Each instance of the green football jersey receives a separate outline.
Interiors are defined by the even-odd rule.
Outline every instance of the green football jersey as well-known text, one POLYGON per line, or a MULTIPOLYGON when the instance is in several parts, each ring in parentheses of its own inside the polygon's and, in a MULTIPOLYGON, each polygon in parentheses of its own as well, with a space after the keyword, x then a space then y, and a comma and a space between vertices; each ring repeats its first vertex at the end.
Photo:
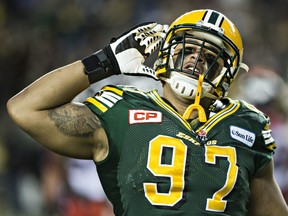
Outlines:
POLYGON ((275 146, 269 127, 269 118, 254 107, 242 101, 238 101, 227 98, 223 99, 224 107, 211 106, 211 114, 205 123, 188 122, 158 95, 157 91, 143 92, 129 86, 106 86, 93 97, 88 98, 84 103, 95 113, 101 121, 109 139, 109 155, 105 160, 96 164, 98 173, 104 190, 108 198, 113 204, 115 215, 146 216, 161 215, 165 216, 190 215, 246 215, 248 202, 250 193, 249 184, 251 177, 271 160, 275 146))

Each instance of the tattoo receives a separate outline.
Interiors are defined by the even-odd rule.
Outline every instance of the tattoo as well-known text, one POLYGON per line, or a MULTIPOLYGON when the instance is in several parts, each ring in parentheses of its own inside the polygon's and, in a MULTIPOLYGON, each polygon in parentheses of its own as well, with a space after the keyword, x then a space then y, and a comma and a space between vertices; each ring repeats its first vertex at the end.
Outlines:
POLYGON ((101 123, 97 117, 96 115, 91 115, 91 112, 88 107, 84 106, 83 107, 75 105, 76 104, 67 104, 49 111, 49 115, 50 119, 54 121, 56 126, 59 130, 62 133, 69 136, 82 137, 93 137, 94 134, 97 129, 97 128, 101 128, 101 123))

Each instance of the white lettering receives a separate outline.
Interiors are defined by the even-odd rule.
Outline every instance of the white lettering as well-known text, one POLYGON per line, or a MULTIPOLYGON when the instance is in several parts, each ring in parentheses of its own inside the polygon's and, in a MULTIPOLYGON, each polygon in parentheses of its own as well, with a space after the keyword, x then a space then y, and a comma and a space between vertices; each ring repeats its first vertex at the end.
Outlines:
POLYGON ((241 128, 234 126, 230 126, 230 134, 232 138, 241 142, 249 146, 250 147, 252 147, 255 141, 255 134, 249 131, 242 128, 241 128))
POLYGON ((149 123, 161 123, 162 121, 162 113, 158 111, 142 110, 129 110, 129 124, 149 123))

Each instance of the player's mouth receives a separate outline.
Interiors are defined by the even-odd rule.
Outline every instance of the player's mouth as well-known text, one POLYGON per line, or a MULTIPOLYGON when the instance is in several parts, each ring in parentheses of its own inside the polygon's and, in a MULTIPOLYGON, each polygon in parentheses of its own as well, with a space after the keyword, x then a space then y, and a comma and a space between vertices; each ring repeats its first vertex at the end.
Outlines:
POLYGON ((189 75, 189 77, 196 78, 198 78, 199 74, 201 74, 201 72, 200 68, 198 68, 196 67, 195 69, 194 65, 190 64, 189 64, 185 66, 183 72, 187 75, 189 75))

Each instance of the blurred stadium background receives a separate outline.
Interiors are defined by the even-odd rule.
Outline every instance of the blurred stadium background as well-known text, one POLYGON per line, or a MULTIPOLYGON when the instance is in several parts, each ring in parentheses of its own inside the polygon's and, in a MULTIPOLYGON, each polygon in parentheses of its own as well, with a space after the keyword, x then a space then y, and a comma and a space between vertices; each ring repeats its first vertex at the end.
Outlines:
MULTIPOLYGON (((102 213, 94 213, 94 216, 101 215, 111 215, 110 210, 97 180, 97 174, 92 175, 89 170, 95 171, 91 161, 87 163, 71 160, 51 153, 37 144, 14 125, 7 116, 5 105, 7 100, 30 83, 48 71, 82 58, 99 49, 109 42, 110 38, 117 36, 134 25, 147 21, 155 21, 168 24, 183 13, 194 9, 207 8, 215 9, 227 15, 238 27, 242 35, 244 46, 244 62, 250 66, 251 70, 249 75, 241 74, 237 80, 238 87, 231 90, 231 96, 241 98, 253 103, 271 116, 273 135, 278 144, 278 148, 275 154, 275 176, 288 203, 288 104, 287 100, 288 60, 288 5, 287 0, 279 0, 272 2, 268 0, 207 0, 203 1, 173 0, 73 0, 1 0, 0 5, 0 69, 1 73, 0 84, 1 88, 0 107, 0 216, 43 216, 47 215, 84 216, 92 215, 93 210, 88 213, 79 213, 79 202, 88 209, 101 209, 102 213), (85 175, 85 169, 90 176, 90 181, 77 178, 85 175), (80 186, 75 188, 75 182, 80 186)), ((121 77, 108 79, 103 82, 133 83, 143 88, 157 87, 158 83, 144 79, 137 83, 134 78, 121 77)), ((97 84, 76 99, 80 100, 102 86, 97 84)))

